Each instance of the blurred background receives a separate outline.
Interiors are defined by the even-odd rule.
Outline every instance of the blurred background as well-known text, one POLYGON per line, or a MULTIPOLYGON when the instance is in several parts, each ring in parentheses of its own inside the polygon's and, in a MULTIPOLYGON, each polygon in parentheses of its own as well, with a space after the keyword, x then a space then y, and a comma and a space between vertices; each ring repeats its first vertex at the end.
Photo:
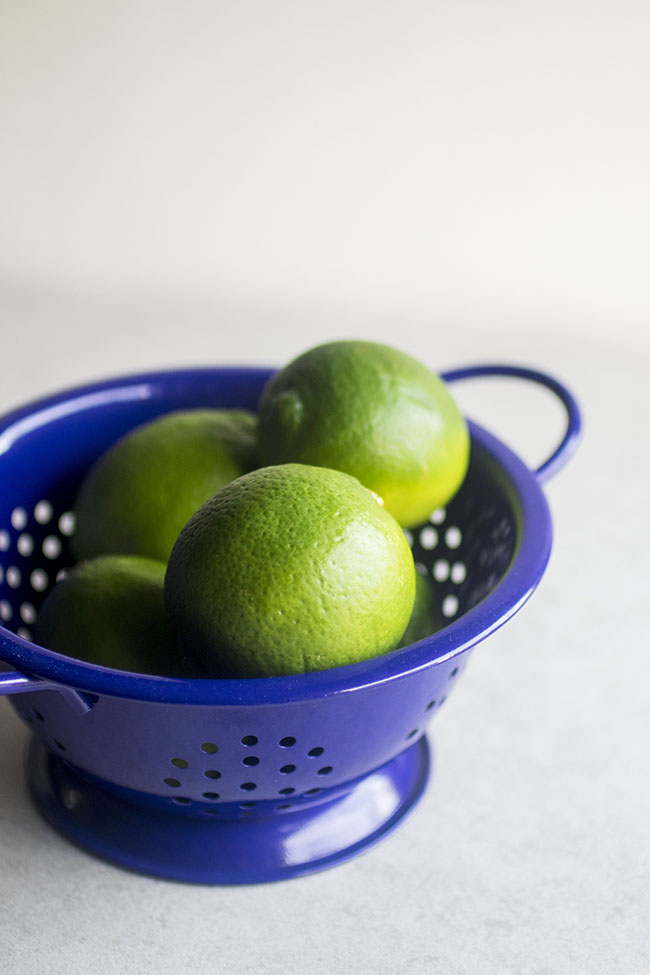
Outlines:
POLYGON ((501 0, 456 2, 331 0, 326 3, 117 0, 90 4, 75 0, 3 0, 0 36, 0 294, 2 318, 6 405, 31 389, 30 377, 46 362, 51 386, 112 371, 181 362, 282 361, 315 341, 352 334, 398 343, 439 368, 479 356, 559 358, 566 340, 611 342, 613 355, 628 339, 650 345, 648 262, 650 237, 649 10, 641 0, 554 0, 541 4, 501 0))

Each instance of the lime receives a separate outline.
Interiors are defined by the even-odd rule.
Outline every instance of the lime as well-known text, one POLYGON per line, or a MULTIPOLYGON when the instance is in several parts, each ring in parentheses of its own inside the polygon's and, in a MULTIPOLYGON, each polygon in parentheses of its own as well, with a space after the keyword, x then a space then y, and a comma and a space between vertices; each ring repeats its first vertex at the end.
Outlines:
POLYGON ((399 525, 355 478, 340 472, 296 463, 254 470, 224 487, 193 516, 182 531, 170 557, 165 582, 165 600, 182 646, 199 659, 235 676, 269 676, 313 671, 347 664, 395 649, 408 623, 414 602, 415 572, 411 551, 399 525))
POLYGON ((440 611, 433 586, 430 580, 419 572, 416 573, 415 600, 410 620, 400 642, 400 647, 406 647, 435 633, 445 625, 445 620, 440 611))
POLYGON ((103 666, 140 673, 180 676, 186 667, 178 658, 164 605, 163 590, 165 564, 135 556, 108 556, 100 557, 78 565, 51 590, 40 608, 34 630, 34 638, 40 645, 65 655, 103 666))
POLYGON ((130 431, 97 460, 84 479, 75 504, 76 528, 71 547, 78 559, 104 554, 135 554, 165 561, 181 529, 195 511, 222 486, 255 466, 256 417, 247 410, 198 409, 170 413, 130 431))
POLYGON ((444 382, 416 359, 389 346, 363 341, 338 341, 322 345, 307 351, 271 377, 263 391, 259 408, 260 462, 267 465, 297 462, 332 468, 351 474, 382 498, 386 507, 403 526, 410 527, 425 520, 433 510, 447 503, 460 487, 467 470, 470 443, 467 426, 444 382))

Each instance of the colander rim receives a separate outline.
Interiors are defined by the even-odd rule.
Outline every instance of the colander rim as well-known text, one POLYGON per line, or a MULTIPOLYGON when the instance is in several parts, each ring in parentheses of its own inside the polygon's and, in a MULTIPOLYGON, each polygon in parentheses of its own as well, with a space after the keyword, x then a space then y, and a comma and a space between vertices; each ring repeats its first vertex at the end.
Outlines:
MULTIPOLYGON (((498 629, 522 607, 537 586, 546 568, 552 546, 552 522, 549 507, 537 477, 509 447, 474 421, 468 420, 473 447, 487 451, 506 475, 520 518, 519 539, 511 563, 495 589, 473 608, 431 636, 409 646, 357 663, 307 674, 247 679, 211 679, 167 678, 114 670, 70 658, 36 645, 0 625, 0 658, 26 674, 92 694, 163 703, 230 706, 261 706, 318 699, 400 679, 464 653, 498 629)), ((267 367, 219 366, 157 371, 113 378, 79 386, 42 398, 6 415, 0 422, 0 436, 12 426, 76 400, 91 398, 130 386, 149 388, 151 397, 166 384, 192 381, 193 377, 240 379, 262 385, 275 370, 267 367)))

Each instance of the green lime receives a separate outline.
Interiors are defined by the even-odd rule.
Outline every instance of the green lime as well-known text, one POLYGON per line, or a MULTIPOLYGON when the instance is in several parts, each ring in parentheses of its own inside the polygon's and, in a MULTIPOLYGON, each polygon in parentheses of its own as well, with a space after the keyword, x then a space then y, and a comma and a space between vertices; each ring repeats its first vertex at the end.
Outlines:
POLYGON ((446 622, 440 611, 433 586, 430 580, 419 572, 416 573, 415 600, 410 620, 400 642, 400 647, 406 647, 433 634, 442 628, 446 622))
POLYGON ((382 498, 387 509, 406 528, 424 521, 435 509, 446 504, 459 488, 467 470, 470 442, 467 426, 444 382, 416 359, 391 347, 364 341, 338 341, 312 348, 271 377, 263 391, 259 409, 260 462, 267 465, 298 462, 337 469, 349 473, 382 498))
POLYGON ((53 588, 41 606, 34 629, 34 638, 40 645, 68 656, 115 669, 168 676, 180 676, 187 668, 178 658, 171 629, 164 606, 163 591, 165 564, 135 556, 112 556, 108 555, 81 563, 53 588))
POLYGON ((166 561, 173 545, 183 526, 201 505, 227 483, 255 466, 256 416, 247 410, 198 409, 170 413, 136 428, 124 436, 96 461, 84 479, 75 504, 76 528, 71 545, 78 560, 104 554, 133 554, 166 561))
POLYGON ((182 531, 170 557, 165 582, 165 600, 182 645, 206 665, 210 662, 235 676, 271 676, 314 671, 347 664, 395 649, 408 623, 414 602, 415 572, 411 551, 399 525, 355 478, 340 472, 297 463, 254 470, 227 485, 195 514, 182 531))

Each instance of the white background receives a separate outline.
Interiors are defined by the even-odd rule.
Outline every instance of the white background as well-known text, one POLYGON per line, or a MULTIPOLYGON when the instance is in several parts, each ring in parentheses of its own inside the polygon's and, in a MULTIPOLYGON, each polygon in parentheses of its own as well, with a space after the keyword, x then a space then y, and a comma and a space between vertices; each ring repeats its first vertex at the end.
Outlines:
MULTIPOLYGON (((349 335, 392 342, 439 369, 469 361, 502 359, 544 368, 564 378, 581 400, 587 429, 580 453, 548 488, 556 529, 555 553, 542 585, 522 614, 480 648, 436 726, 437 770, 423 802, 401 831, 364 857, 327 873, 282 885, 247 889, 188 888, 128 875, 81 854, 41 823, 26 797, 21 766, 24 731, 7 705, 0 705, 0 972, 204 972, 272 973, 362 971, 416 975, 629 975, 647 972, 650 801, 647 768, 650 680, 648 661, 649 497, 650 249, 650 16, 645 2, 361 2, 62 2, 5 1, 0 6, 0 318, 3 410, 67 384, 119 372, 180 364, 281 363, 315 342, 349 335)), ((457 391, 468 413, 505 436, 532 465, 543 459, 561 432, 561 412, 549 398, 513 383, 457 391)))
POLYGON ((425 319, 436 329, 457 328, 469 320, 490 331, 497 326, 608 334, 613 327, 648 337, 650 219, 648 65, 650 18, 644 0, 552 0, 543 4, 498 1, 445 4, 406 0, 398 4, 342 0, 319 4, 299 2, 181 3, 134 0, 99 3, 4 1, 0 41, 1 221, 0 271, 10 295, 91 299, 105 306, 124 299, 175 306, 173 319, 213 313, 216 333, 222 307, 247 307, 262 321, 267 308, 298 308, 306 326, 327 316, 331 330, 341 310, 354 319, 373 313, 394 321, 425 319))

